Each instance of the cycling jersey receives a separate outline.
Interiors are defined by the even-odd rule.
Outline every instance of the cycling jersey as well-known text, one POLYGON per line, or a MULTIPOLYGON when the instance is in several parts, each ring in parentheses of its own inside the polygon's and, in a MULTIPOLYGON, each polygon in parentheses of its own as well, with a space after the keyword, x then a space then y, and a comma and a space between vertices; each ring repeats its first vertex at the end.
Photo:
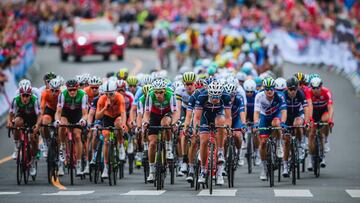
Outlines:
POLYGON ((86 93, 82 90, 79 89, 75 97, 71 97, 67 89, 66 89, 60 94, 59 95, 57 108, 62 108, 62 115, 60 116, 67 118, 70 123, 74 124, 79 122, 82 116, 82 111, 83 109, 87 109, 87 97, 86 93))
POLYGON ((190 96, 187 107, 187 110, 194 110, 196 102, 197 99, 203 89, 203 88, 201 89, 196 89, 194 93, 190 96))
MULTIPOLYGON (((123 96, 121 94, 116 92, 114 96, 114 100, 113 101, 110 105, 110 107, 105 110, 104 115, 112 118, 116 118, 120 116, 122 112, 123 113, 126 112, 125 107, 125 100, 123 96)), ((106 105, 108 99, 106 95, 102 95, 99 99, 97 105, 97 109, 99 110, 103 109, 106 105)))
POLYGON ((306 100, 311 99, 311 94, 310 96, 311 89, 308 87, 304 85, 301 85, 300 88, 300 90, 304 93, 306 100))
POLYGON ((144 114, 144 110, 146 98, 145 95, 142 95, 139 100, 137 108, 137 113, 140 114, 144 114))
POLYGON ((88 99, 88 103, 91 104, 93 100, 96 96, 95 94, 94 96, 94 93, 90 86, 86 87, 84 89, 85 93, 86 92, 88 99))
POLYGON ((257 93, 255 90, 253 94, 251 95, 253 96, 246 96, 247 104, 246 103, 247 116, 246 120, 250 122, 253 122, 254 108, 255 98, 257 94, 257 93))
POLYGON ((247 103, 246 95, 245 91, 242 86, 239 85, 237 89, 237 94, 241 95, 243 99, 244 103, 245 106, 247 103))
POLYGON ((32 95, 28 104, 24 104, 21 100, 21 96, 18 95, 13 99, 10 111, 12 113, 16 116, 14 117, 19 117, 23 118, 24 124, 30 127, 34 126, 35 125, 37 121, 37 117, 40 113, 40 105, 36 96, 32 95))
POLYGON ((95 97, 91 103, 90 108, 91 109, 96 110, 97 108, 97 104, 99 100, 100 96, 96 96, 98 97, 95 97))
POLYGON ((192 95, 187 92, 185 87, 180 87, 175 90, 176 98, 176 99, 181 101, 182 103, 182 108, 186 109, 188 105, 190 97, 192 97, 190 96, 192 95))
POLYGON ((123 95, 123 96, 125 100, 125 108, 128 115, 130 112, 131 107, 134 102, 134 97, 132 93, 128 91, 126 91, 123 95))
POLYGON ((141 96, 143 96, 143 93, 142 88, 141 88, 137 89, 137 90, 135 94, 133 105, 138 106, 138 103, 141 96))
POLYGON ((41 101, 41 108, 44 112, 45 108, 48 108, 54 111, 56 111, 57 103, 58 103, 58 99, 60 92, 61 91, 59 91, 54 94, 51 89, 46 89, 42 92, 41 101))
POLYGON ((304 107, 307 107, 308 104, 304 94, 302 91, 297 91, 295 96, 293 98, 289 96, 288 92, 286 91, 284 94, 287 105, 287 119, 286 124, 290 126, 294 124, 293 123, 296 117, 300 117, 304 118, 304 107))
POLYGON ((267 99, 264 91, 262 91, 257 94, 255 98, 254 111, 260 112, 261 115, 266 116, 272 116, 278 113, 282 110, 286 110, 286 103, 284 97, 280 94, 276 92, 274 92, 274 98, 270 101, 267 99))
POLYGON ((164 94, 165 98, 164 101, 161 102, 157 100, 155 94, 153 90, 150 91, 146 99, 145 106, 145 111, 149 111, 153 114, 162 115, 164 115, 170 112, 175 112, 176 110, 177 105, 176 104, 176 100, 173 92, 170 88, 166 88, 165 95, 164 94))
POLYGON ((333 103, 332 96, 330 90, 324 87, 321 87, 321 91, 320 96, 318 96, 314 95, 313 91, 311 89, 309 92, 312 102, 313 108, 313 114, 312 116, 315 122, 317 122, 321 120, 322 115, 328 112, 328 105, 332 105, 333 103))
POLYGON ((244 100, 242 96, 238 94, 237 94, 232 102, 231 110, 232 116, 232 128, 240 128, 242 123, 242 121, 241 123, 240 113, 245 111, 244 100))

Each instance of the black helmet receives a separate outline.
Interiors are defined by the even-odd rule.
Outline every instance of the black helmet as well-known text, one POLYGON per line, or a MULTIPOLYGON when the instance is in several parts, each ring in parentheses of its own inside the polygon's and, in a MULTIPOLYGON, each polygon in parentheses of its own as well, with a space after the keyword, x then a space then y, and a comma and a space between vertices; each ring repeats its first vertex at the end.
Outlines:
POLYGON ((287 88, 297 88, 299 84, 299 81, 296 77, 292 77, 290 78, 286 81, 287 85, 287 88))
POLYGON ((66 82, 66 87, 69 88, 77 88, 79 85, 78 81, 75 79, 71 79, 66 82))
POLYGON ((43 78, 44 81, 48 81, 49 80, 54 79, 58 76, 56 74, 52 72, 49 72, 45 74, 43 78))

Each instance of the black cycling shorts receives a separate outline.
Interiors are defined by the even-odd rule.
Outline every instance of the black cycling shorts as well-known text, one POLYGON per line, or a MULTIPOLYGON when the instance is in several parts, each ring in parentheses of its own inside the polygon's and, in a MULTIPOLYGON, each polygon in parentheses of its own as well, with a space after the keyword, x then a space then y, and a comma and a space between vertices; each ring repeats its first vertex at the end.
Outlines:
POLYGON ((54 121, 56 111, 46 106, 44 111, 44 115, 47 115, 51 117, 52 121, 54 121))
MULTIPOLYGON (((171 118, 171 114, 167 113, 167 114, 162 115, 151 113, 150 116, 150 126, 160 126, 161 124, 161 120, 166 116, 171 118)), ((149 130, 148 136, 149 135, 155 135, 153 134, 157 135, 159 133, 159 129, 155 129, 150 127, 149 130)))
POLYGON ((63 109, 61 116, 62 117, 68 118, 67 119, 70 125, 71 124, 76 124, 81 120, 82 116, 82 111, 80 110, 71 110, 63 109))
POLYGON ((37 115, 35 114, 28 114, 18 113, 15 117, 15 118, 18 117, 22 118, 24 123, 24 126, 31 127, 33 127, 37 122, 37 115))

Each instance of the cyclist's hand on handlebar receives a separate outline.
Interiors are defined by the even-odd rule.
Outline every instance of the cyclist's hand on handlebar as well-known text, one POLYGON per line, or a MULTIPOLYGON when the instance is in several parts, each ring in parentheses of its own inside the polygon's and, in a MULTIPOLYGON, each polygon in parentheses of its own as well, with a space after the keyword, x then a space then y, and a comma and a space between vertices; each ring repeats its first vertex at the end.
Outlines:
POLYGON ((329 127, 332 128, 333 128, 334 124, 333 120, 330 118, 328 120, 329 127))
POLYGON ((242 133, 245 133, 247 130, 247 126, 245 124, 241 124, 240 128, 242 129, 242 133))
POLYGON ((143 122, 142 124, 142 128, 145 129, 147 129, 149 126, 149 122, 143 122))
POLYGON ((58 120, 54 121, 54 124, 52 124, 56 127, 59 127, 61 124, 60 120, 58 120))
POLYGON ((83 127, 85 127, 87 124, 86 120, 82 119, 79 121, 79 124, 83 127))

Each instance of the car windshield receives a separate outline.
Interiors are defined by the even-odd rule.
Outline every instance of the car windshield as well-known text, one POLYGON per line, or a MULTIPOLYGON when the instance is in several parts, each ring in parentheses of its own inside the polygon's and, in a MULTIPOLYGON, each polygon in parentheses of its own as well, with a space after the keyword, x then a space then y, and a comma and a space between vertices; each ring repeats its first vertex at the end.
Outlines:
POLYGON ((114 30, 114 29, 111 23, 103 21, 95 21, 93 22, 81 22, 77 24, 77 30, 83 32, 103 31, 110 31, 114 30))

